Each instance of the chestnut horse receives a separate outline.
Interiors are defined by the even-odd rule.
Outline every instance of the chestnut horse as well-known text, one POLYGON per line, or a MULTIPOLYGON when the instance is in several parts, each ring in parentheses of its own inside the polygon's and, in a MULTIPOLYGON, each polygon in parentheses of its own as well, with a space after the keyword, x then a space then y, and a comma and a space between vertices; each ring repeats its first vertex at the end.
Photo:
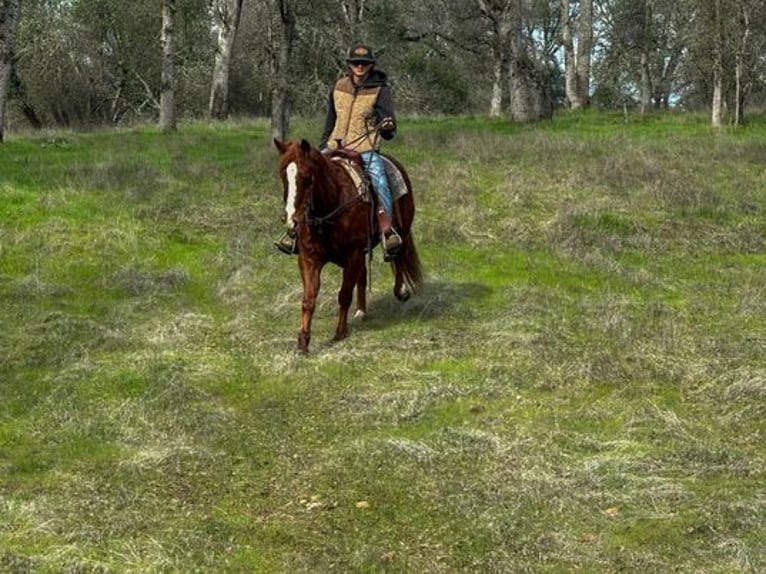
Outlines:
MULTIPOLYGON (((274 139, 274 143, 279 152, 278 170, 283 186, 286 224, 297 233, 298 263, 303 285, 301 322, 297 345, 300 352, 307 352, 311 336, 311 323, 320 286, 321 271, 328 261, 342 267, 342 283, 338 293, 339 315, 334 340, 342 340, 348 336, 348 313, 356 286, 356 317, 363 320, 367 315, 366 293, 368 272, 366 255, 379 240, 374 223, 374 200, 359 193, 356 184, 346 168, 322 153, 305 140, 285 142, 274 139)), ((411 232, 415 209, 410 179, 400 164, 389 158, 400 171, 407 190, 394 204, 394 226, 402 238, 402 247, 391 261, 394 273, 394 295, 402 302, 406 301, 422 280, 422 270, 411 232)))

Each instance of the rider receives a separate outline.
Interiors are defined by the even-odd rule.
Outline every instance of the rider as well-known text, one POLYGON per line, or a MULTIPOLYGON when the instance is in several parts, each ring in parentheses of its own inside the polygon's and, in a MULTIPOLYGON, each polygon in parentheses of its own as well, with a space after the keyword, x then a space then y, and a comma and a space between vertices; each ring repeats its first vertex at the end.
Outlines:
MULTIPOLYGON (((325 124, 319 147, 324 152, 342 147, 360 153, 363 162, 379 201, 377 217, 385 259, 392 257, 401 246, 403 240, 392 226, 393 212, 393 200, 384 168, 383 160, 378 151, 380 144, 378 134, 387 141, 394 137, 396 129, 393 101, 385 72, 375 68, 376 59, 373 50, 365 44, 356 44, 351 47, 346 61, 349 67, 348 73, 335 83, 329 94, 325 124)), ((295 252, 295 239, 285 236, 277 245, 282 251, 295 252)))

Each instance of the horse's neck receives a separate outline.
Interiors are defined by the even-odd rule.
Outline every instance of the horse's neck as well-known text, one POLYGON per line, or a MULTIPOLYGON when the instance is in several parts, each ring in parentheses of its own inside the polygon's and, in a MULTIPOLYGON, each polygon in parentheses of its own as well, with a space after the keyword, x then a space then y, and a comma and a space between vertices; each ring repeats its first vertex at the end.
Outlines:
POLYGON ((349 185, 344 185, 346 175, 343 171, 342 167, 335 164, 328 160, 326 160, 323 165, 318 166, 318 170, 315 188, 315 201, 317 205, 321 205, 327 208, 334 208, 341 204, 351 196, 348 190, 349 185))

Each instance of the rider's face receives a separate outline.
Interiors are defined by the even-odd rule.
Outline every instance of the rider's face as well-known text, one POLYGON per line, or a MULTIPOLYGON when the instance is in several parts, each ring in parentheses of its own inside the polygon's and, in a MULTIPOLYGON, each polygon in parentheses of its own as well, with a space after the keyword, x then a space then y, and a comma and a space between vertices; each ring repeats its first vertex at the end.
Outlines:
POLYGON ((352 80, 355 82, 361 82, 367 75, 372 67, 372 63, 356 62, 350 62, 349 66, 351 73, 352 80))

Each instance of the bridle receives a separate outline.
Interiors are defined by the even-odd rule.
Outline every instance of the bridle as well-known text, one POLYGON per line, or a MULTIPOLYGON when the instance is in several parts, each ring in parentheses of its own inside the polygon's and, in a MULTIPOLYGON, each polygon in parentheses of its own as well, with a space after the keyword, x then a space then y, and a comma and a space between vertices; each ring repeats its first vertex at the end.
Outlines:
POLYGON ((310 227, 319 228, 331 225, 335 223, 338 216, 359 203, 364 201, 364 196, 358 193, 349 199, 345 201, 328 213, 324 215, 317 215, 314 200, 314 187, 315 179, 312 174, 311 180, 306 189, 306 196, 303 203, 304 221, 310 227))
POLYGON ((313 193, 311 193, 309 200, 309 208, 307 211, 304 207, 304 215, 306 222, 309 226, 316 227, 324 226, 334 224, 337 217, 345 211, 364 200, 362 194, 357 194, 353 197, 340 205, 329 213, 323 216, 314 215, 315 211, 313 203, 313 193))

